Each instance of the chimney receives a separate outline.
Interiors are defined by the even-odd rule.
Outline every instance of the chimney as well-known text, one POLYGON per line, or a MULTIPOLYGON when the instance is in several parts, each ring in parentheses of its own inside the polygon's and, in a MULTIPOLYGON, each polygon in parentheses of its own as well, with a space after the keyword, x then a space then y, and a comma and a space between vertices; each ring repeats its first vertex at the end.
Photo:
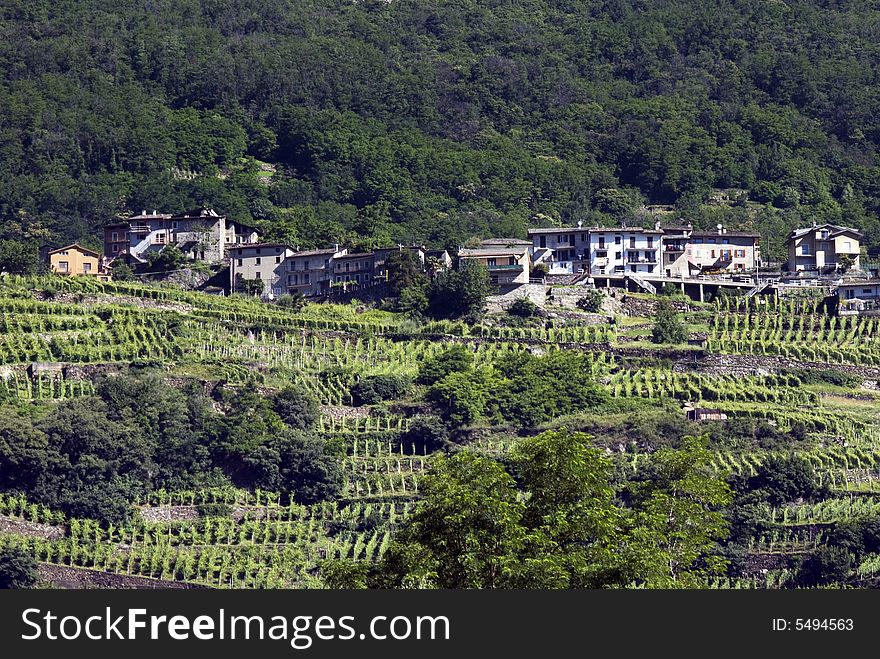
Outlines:
POLYGON ((688 222, 686 226, 689 230, 692 230, 693 228, 693 226, 691 222, 688 222))
POLYGON ((146 210, 144 209, 142 209, 142 215, 146 215, 146 210))
POLYGON ((339 243, 334 243, 334 251, 338 252, 339 250, 339 243))
POLYGON ((719 236, 720 235, 723 233, 723 226, 720 222, 717 226, 719 236))
POLYGON ((654 226, 655 230, 660 230, 661 226, 661 222, 658 220, 657 219, 654 226))

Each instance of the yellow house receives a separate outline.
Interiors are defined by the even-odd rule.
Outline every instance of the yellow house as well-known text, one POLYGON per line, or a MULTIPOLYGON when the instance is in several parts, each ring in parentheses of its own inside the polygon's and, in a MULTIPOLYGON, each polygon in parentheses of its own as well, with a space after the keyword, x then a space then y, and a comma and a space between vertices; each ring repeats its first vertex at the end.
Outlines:
POLYGON ((100 254, 77 244, 73 244, 49 251, 50 270, 54 273, 62 275, 82 275, 95 276, 104 281, 110 281, 110 275, 102 271, 100 264, 100 254))

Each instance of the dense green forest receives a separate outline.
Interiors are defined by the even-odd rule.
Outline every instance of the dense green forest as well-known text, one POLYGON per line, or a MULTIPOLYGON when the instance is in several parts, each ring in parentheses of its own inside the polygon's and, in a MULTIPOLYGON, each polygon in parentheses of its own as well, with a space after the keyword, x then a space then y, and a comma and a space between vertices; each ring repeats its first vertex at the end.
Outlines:
POLYGON ((99 228, 119 213, 157 208, 174 212, 203 203, 239 219, 256 219, 275 237, 306 247, 334 239, 370 243, 417 240, 452 246, 474 235, 522 234, 530 223, 641 221, 635 210, 646 203, 676 204, 676 213, 704 227, 722 222, 761 231, 768 256, 779 256, 786 229, 809 220, 840 222, 866 230, 869 252, 880 248, 877 90, 879 9, 868 1, 681 0, 397 0, 393 2, 336 0, 9 0, 0 6, 0 237, 46 246, 77 238, 95 246, 99 228), (706 204, 716 188, 737 190, 723 206, 706 204))

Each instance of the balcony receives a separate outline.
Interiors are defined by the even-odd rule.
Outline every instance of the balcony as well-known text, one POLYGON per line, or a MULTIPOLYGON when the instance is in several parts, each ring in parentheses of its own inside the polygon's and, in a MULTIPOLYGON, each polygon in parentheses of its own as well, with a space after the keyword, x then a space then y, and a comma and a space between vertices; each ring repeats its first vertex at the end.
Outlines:
POLYGON ((685 248, 684 244, 678 243, 674 243, 665 245, 665 252, 684 252, 685 248))
POLYGON ((154 229, 146 225, 131 225, 128 230, 132 233, 140 234, 149 233, 154 229))
POLYGON ((514 264, 512 265, 487 265, 488 271, 514 272, 522 272, 523 266, 519 264, 514 264))

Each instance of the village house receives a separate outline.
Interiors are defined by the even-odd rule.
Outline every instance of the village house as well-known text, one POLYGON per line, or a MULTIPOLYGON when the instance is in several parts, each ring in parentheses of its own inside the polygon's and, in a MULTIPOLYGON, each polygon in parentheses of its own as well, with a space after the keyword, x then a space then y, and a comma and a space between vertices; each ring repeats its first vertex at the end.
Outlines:
POLYGON ((841 283, 836 289, 838 315, 855 315, 880 312, 880 280, 857 280, 841 283))
POLYGON ((815 272, 819 274, 830 274, 839 270, 859 270, 862 234, 858 229, 825 223, 825 224, 793 230, 788 237, 788 254, 787 271, 792 272, 815 272))
POLYGON ((508 247, 501 247, 483 246, 471 249, 466 248, 460 249, 458 254, 459 265, 471 261, 484 265, 488 270, 492 284, 500 287, 502 291, 510 289, 520 285, 529 283, 529 279, 531 271, 531 243, 508 247))
POLYGON ((100 253, 83 247, 76 243, 48 251, 50 269, 53 273, 61 275, 83 275, 96 277, 102 281, 110 281, 110 274, 102 267, 100 253))
POLYGON ((333 268, 334 260, 347 255, 347 250, 335 244, 333 248, 296 251, 287 258, 287 276, 286 280, 288 293, 299 293, 307 297, 322 297, 329 294, 333 275, 333 268))
POLYGON ((589 267, 590 253, 589 230, 581 227, 573 228, 554 227, 528 229, 528 235, 532 246, 533 260, 536 265, 542 263, 546 266, 548 275, 574 274, 585 271, 589 267))
POLYGON ((230 291, 235 292, 244 292, 244 282, 252 280, 259 281, 263 284, 262 296, 270 298, 277 297, 286 292, 287 259, 294 254, 294 250, 282 243, 255 243, 232 247, 229 251, 230 257, 230 291))
POLYGON ((228 220, 225 216, 217 214, 214 210, 202 208, 176 215, 145 211, 124 221, 106 225, 104 231, 104 255, 109 261, 120 257, 130 263, 143 263, 149 253, 162 251, 167 245, 176 245, 188 258, 218 264, 226 258, 228 249, 239 244, 256 244, 259 240, 259 234, 254 228, 228 220))
POLYGON ((621 276, 626 274, 645 275, 659 275, 659 255, 663 231, 658 228, 651 229, 637 228, 613 228, 595 227, 588 230, 589 240, 589 266, 588 270, 591 275, 616 275, 621 276))
POLYGON ((347 290, 367 287, 372 285, 375 271, 375 255, 371 252, 363 253, 347 253, 334 258, 332 262, 333 281, 331 286, 347 290))
POLYGON ((692 229, 691 225, 665 228, 663 240, 663 270, 665 275, 671 277, 688 277, 698 274, 744 273, 756 270, 760 262, 760 234, 745 232, 731 232, 721 225, 714 231, 697 231, 692 229))

